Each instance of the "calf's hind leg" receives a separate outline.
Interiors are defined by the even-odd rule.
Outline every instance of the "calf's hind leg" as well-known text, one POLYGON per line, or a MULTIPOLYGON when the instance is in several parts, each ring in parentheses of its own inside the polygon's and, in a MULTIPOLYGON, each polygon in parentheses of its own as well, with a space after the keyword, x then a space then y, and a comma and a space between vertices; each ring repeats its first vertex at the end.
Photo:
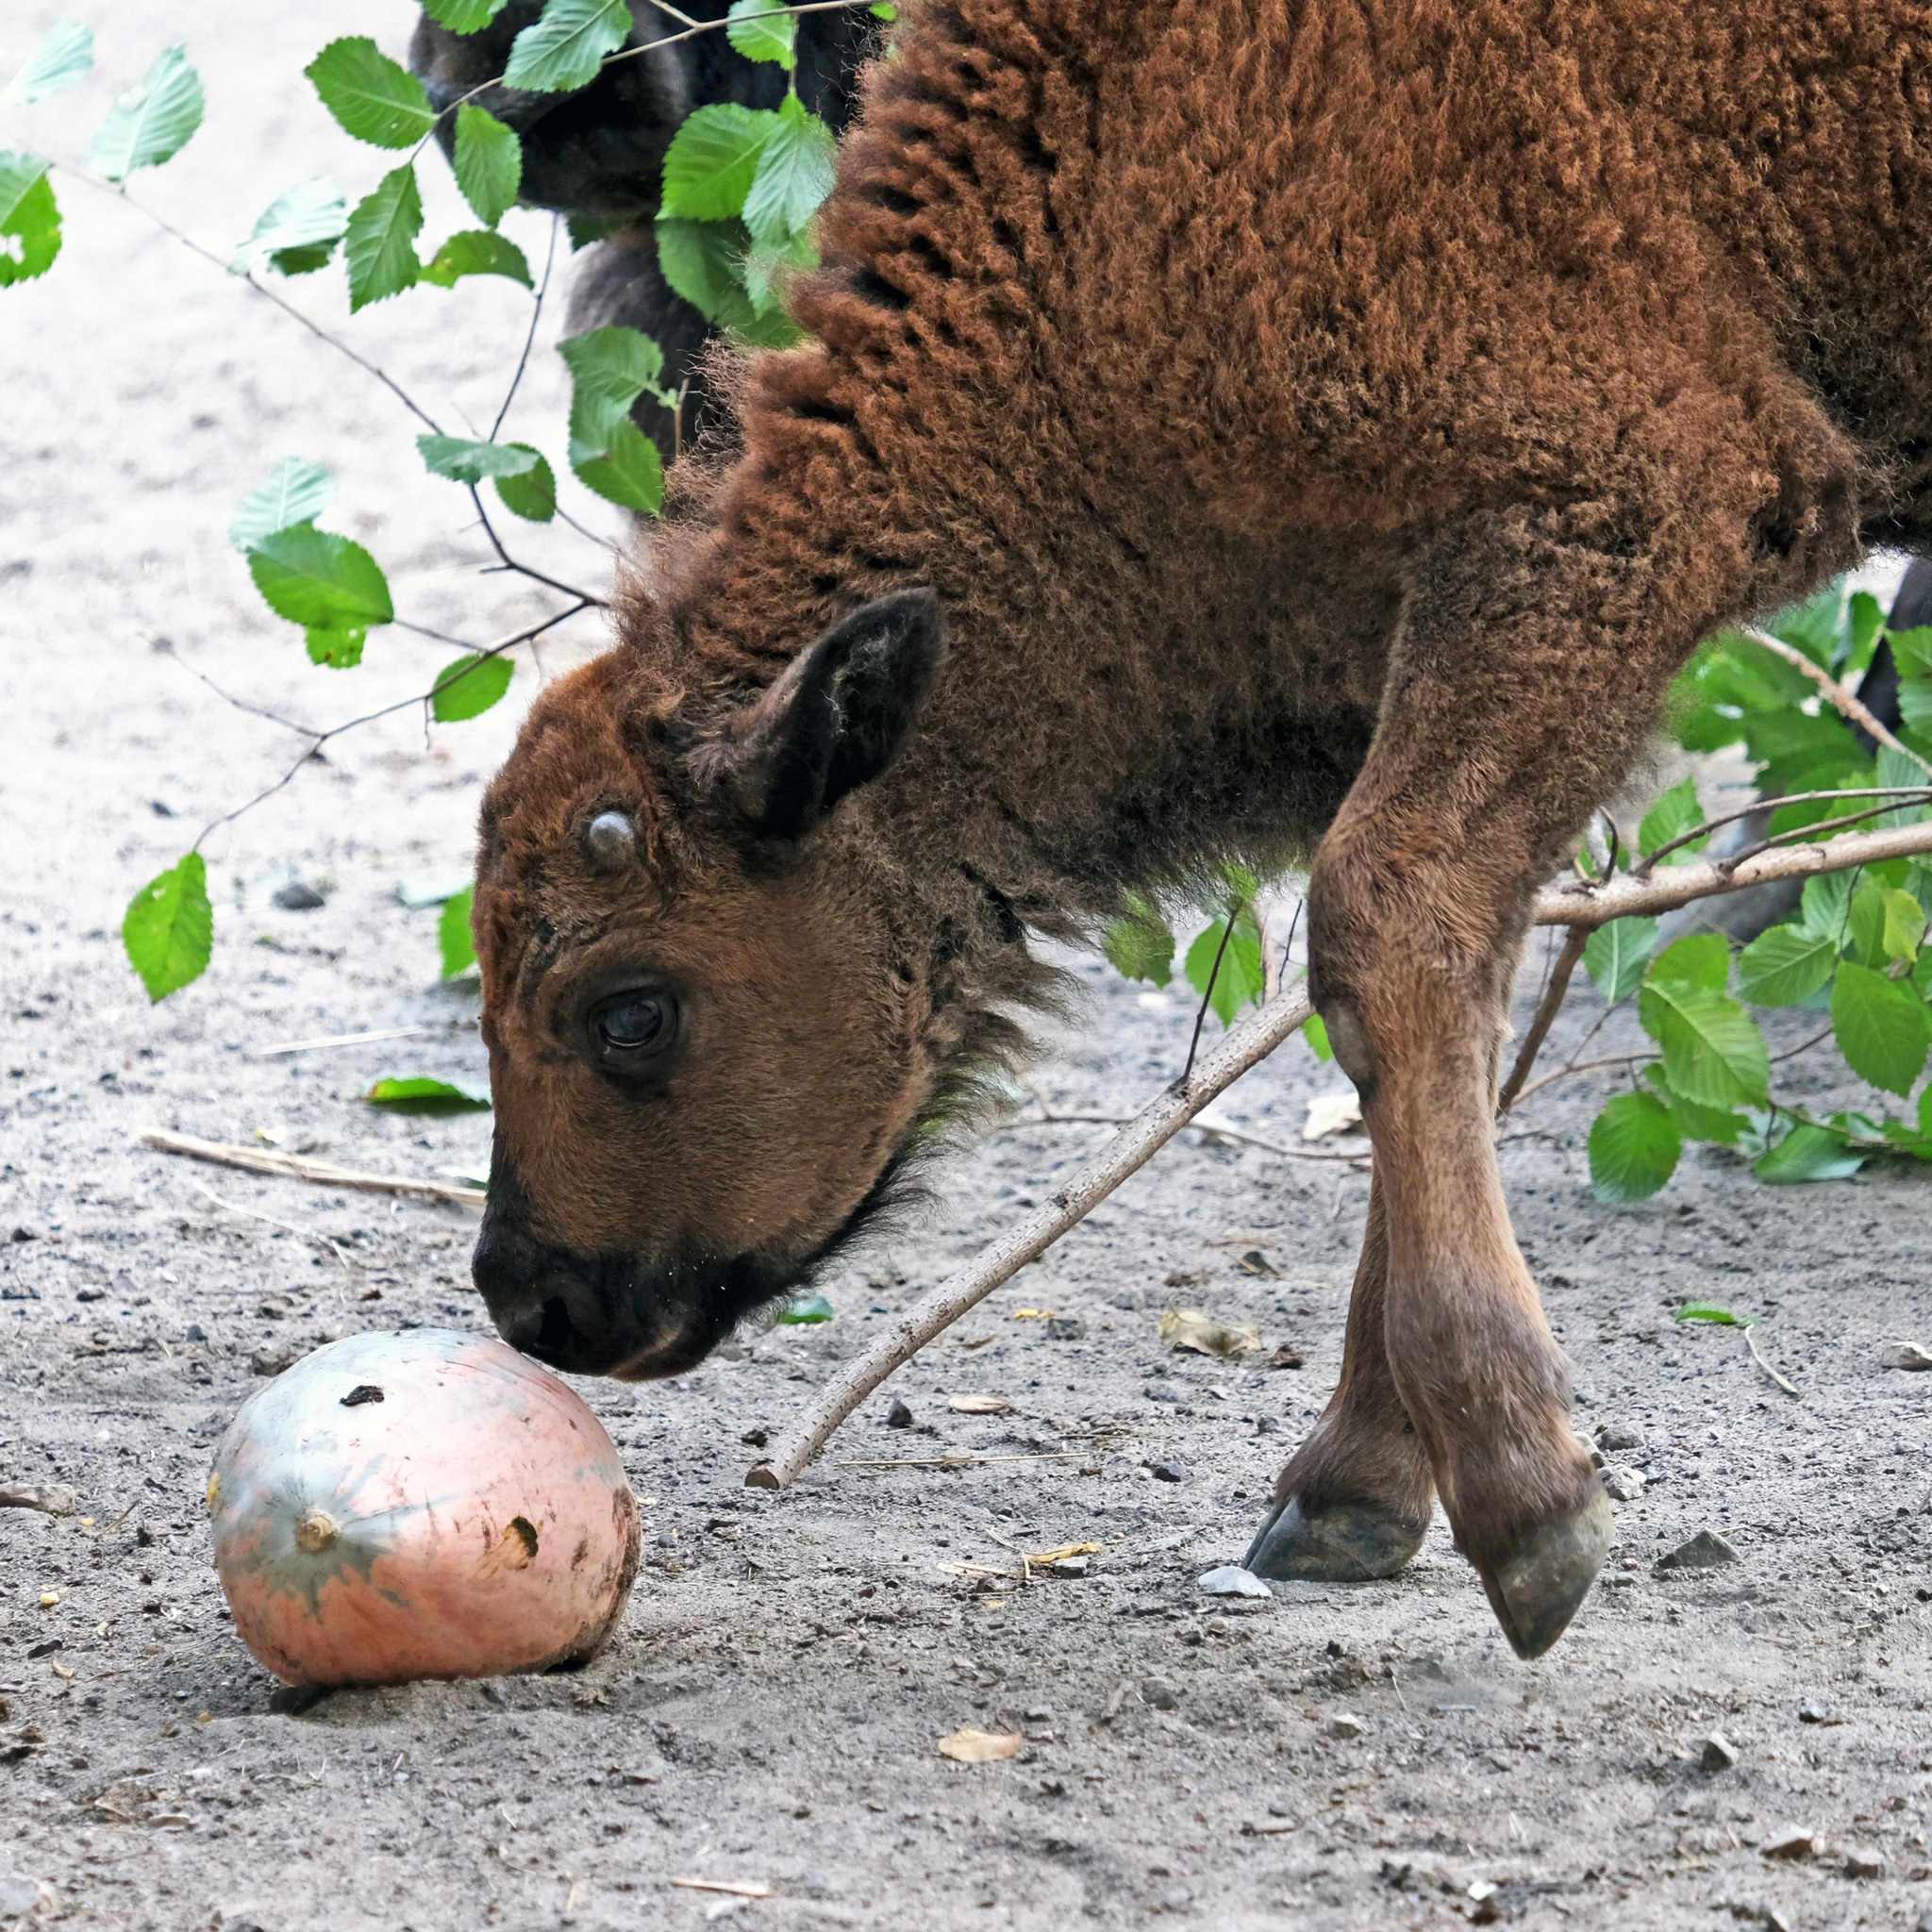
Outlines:
MULTIPOLYGON (((1712 472, 1676 491, 1653 469, 1628 489, 1555 508, 1516 505, 1468 516, 1440 531, 1423 556, 1369 758, 1316 857, 1310 893, 1311 991, 1340 1060, 1360 1091, 1387 1223, 1383 1335, 1391 1386, 1419 1436, 1459 1546, 1478 1571, 1504 1630, 1521 1656, 1538 1656, 1555 1641, 1587 1593, 1610 1540, 1609 1506, 1570 1422, 1568 1375, 1510 1227, 1496 1164, 1492 1128, 1497 1053, 1530 900, 1601 798, 1624 775, 1674 671, 1711 625, 1750 599, 1755 579, 1748 511, 1693 508, 1712 472)), ((1728 462, 1716 475, 1752 478, 1752 469, 1728 462)))

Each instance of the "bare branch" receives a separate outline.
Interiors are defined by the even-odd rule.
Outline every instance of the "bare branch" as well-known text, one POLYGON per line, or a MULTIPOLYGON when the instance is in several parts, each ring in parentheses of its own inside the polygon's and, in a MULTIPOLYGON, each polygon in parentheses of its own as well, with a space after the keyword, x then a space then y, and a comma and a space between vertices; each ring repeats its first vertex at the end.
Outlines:
POLYGON ((158 1151, 184 1156, 223 1166, 355 1191, 421 1197, 480 1208, 485 1199, 482 1191, 453 1184, 368 1174, 337 1167, 332 1164, 239 1144, 215 1142, 175 1133, 157 1130, 141 1135, 141 1144, 158 1151))
POLYGON ((1510 1074, 1498 1095, 1496 1110, 1498 1118, 1507 1113, 1520 1095, 1557 1013, 1566 996, 1574 971, 1588 942, 1588 931, 1580 927, 1571 927, 1510 1074))
POLYGON ((1793 646, 1759 628, 1745 626, 1739 634, 1776 656, 1812 681, 1841 715, 1863 729, 1874 741, 1907 758, 1932 777, 1932 764, 1902 742, 1855 694, 1793 646))

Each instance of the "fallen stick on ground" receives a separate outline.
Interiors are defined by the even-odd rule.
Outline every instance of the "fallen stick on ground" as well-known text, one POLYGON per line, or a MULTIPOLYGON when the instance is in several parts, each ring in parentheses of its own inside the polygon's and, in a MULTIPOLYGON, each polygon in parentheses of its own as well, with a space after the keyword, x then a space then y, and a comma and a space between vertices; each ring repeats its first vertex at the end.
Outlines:
MULTIPOLYGON (((1199 1058, 1191 1078, 1165 1089, 1111 1139, 1042 1207, 909 1307, 878 1340, 844 1366, 745 1478, 747 1486, 778 1491, 794 1480, 841 1422, 898 1367, 1071 1229, 1252 1066, 1267 1057, 1309 1017, 1308 1000, 1282 991, 1229 1029, 1216 1048, 1199 1058)), ((1600 885, 1579 882, 1538 895, 1531 924, 1590 929, 1620 917, 1656 913, 1776 878, 1802 876, 1932 852, 1932 824, 1924 823, 1763 851, 1728 869, 1709 861, 1674 867, 1643 878, 1619 876, 1600 885)))
POLYGON ((0 1508, 10 1507, 33 1510, 58 1517, 73 1515, 75 1506, 75 1494, 70 1487, 57 1484, 0 1487, 0 1508))
POLYGON ((219 1165, 315 1184, 373 1192, 421 1197, 481 1209, 486 1198, 482 1191, 451 1184, 363 1173, 319 1161, 233 1143, 221 1143, 164 1131, 151 1131, 141 1136, 141 1144, 158 1151, 182 1155, 219 1165))

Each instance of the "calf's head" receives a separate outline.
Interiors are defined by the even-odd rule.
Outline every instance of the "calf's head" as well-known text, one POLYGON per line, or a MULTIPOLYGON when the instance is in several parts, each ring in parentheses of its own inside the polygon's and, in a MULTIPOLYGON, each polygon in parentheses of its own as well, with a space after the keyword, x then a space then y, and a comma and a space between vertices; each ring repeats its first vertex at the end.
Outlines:
POLYGON ((860 1220, 917 1127, 940 1076, 929 1035, 928 992, 915 947, 902 941, 841 801, 889 769, 908 742, 941 655, 938 610, 930 592, 910 590, 866 604, 812 642, 756 701, 666 691, 623 649, 561 680, 541 698, 485 801, 475 917, 496 1124, 491 1186, 473 1272, 499 1329, 511 1343, 565 1370, 637 1377, 674 1374, 701 1358, 744 1314, 792 1286, 860 1220))

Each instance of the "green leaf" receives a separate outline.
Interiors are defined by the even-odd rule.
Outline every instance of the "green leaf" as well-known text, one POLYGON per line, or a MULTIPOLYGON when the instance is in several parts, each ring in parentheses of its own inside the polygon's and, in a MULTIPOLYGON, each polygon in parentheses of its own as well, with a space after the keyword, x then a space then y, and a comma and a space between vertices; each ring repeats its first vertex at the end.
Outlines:
POLYGON ((1921 626, 1909 629, 1890 631, 1888 636, 1901 676, 1907 679, 1932 678, 1932 626, 1921 626))
POLYGON ((151 999, 156 1003, 197 978, 207 969, 212 950, 212 911, 207 890, 205 863, 199 853, 192 852, 142 888, 129 904, 123 924, 124 947, 151 999))
POLYGON ((334 493, 329 473, 319 463, 292 456, 278 463, 265 482, 247 493, 237 505, 228 530, 229 541, 244 553, 271 535, 298 524, 311 523, 327 509, 334 493))
POLYGON ((1728 981, 1730 959, 1728 942, 1723 935, 1714 933, 1693 933, 1680 938, 1657 958, 1644 974, 1649 983, 1706 988, 1722 992, 1728 981))
POLYGON ((777 112, 728 103, 713 103, 698 108, 683 121, 666 154, 662 169, 662 215, 702 221, 723 221, 740 217, 758 174, 760 158, 780 120, 777 112))
POLYGON ((0 288, 42 275, 58 256, 61 244, 60 217, 56 197, 46 176, 49 162, 20 152, 0 152, 0 288))
POLYGON ((1690 1303, 1676 1310, 1675 1319, 1679 1321, 1693 1321, 1721 1325, 1744 1325, 1738 1317, 1726 1309, 1709 1304, 1690 1303))
POLYGON ((1861 673, 1868 668, 1884 626, 1884 610, 1877 599, 1869 592, 1857 591, 1850 600, 1846 619, 1845 636, 1847 647, 1836 667, 1840 675, 1861 673))
POLYGON ((1861 962, 1878 971, 1894 962, 1907 969, 1915 961, 1925 932, 1926 917, 1918 901, 1908 891, 1870 884, 1858 891, 1853 900, 1850 917, 1851 930, 1861 962))
POLYGON ((1921 1094, 1917 1109, 1917 1119, 1920 1134, 1932 1141, 1932 1084, 1928 1084, 1927 1088, 1921 1094))
POLYGON ((1932 679, 1917 678, 1903 681, 1898 689, 1902 724, 1911 731, 1922 733, 1932 731, 1932 679))
POLYGON ((656 224, 659 266, 667 285, 717 326, 730 328, 752 323, 755 316, 741 278, 750 238, 740 222, 695 221, 660 217, 656 224))
POLYGON ((347 134, 367 143, 390 149, 409 148, 426 137, 439 118, 422 84, 408 70, 380 52, 373 39, 347 36, 326 44, 305 70, 322 101, 347 134))
POLYGON ((1842 945, 1849 930, 1849 911, 1854 884, 1853 873, 1842 870, 1816 875, 1807 880, 1801 897, 1799 928, 1808 936, 1828 939, 1836 945, 1842 945))
POLYGON ((815 1324, 834 1320, 834 1311, 830 1303, 822 1293, 807 1299, 795 1300, 781 1309, 774 1318, 779 1324, 815 1324))
POLYGON ((596 78, 604 57, 622 45, 630 32, 633 18, 625 0, 548 0, 538 22, 518 33, 503 78, 509 87, 538 92, 571 92, 584 87, 596 78))
POLYGON ((431 697, 432 715, 440 722, 460 722, 480 715, 501 700, 511 683, 515 665, 507 656, 470 654, 452 661, 439 674, 431 697))
POLYGON ((1333 1051, 1326 1032, 1325 1024, 1319 1014, 1311 1014, 1301 1029, 1304 1038, 1319 1062, 1326 1064, 1333 1060, 1333 1051))
POLYGON ((361 661, 367 632, 365 626, 341 627, 308 626, 306 631, 307 651, 311 662, 324 667, 337 669, 356 668, 361 661))
POLYGON ((521 249, 503 236, 480 229, 458 232, 443 242, 432 259, 421 268, 420 279, 443 288, 453 287, 458 278, 475 275, 497 275, 519 282, 526 288, 534 286, 527 262, 521 249))
POLYGON ((573 436, 569 444, 571 468, 583 483, 598 494, 639 514, 656 514, 661 505, 663 490, 662 459, 656 444, 626 418, 616 425, 602 449, 573 436))
POLYGON ((441 977, 446 980, 457 976, 475 963, 472 920, 474 887, 466 886, 444 901, 439 919, 438 933, 441 977))
POLYGON ((1789 1184, 1846 1178, 1859 1171, 1868 1157, 1850 1149, 1842 1136, 1818 1124, 1801 1123, 1761 1156, 1753 1165, 1757 1177, 1773 1184, 1789 1184))
POLYGON ((735 50, 751 60, 777 64, 789 72, 795 66, 795 15, 774 9, 774 0, 733 0, 727 14, 726 36, 735 50))
POLYGON ((808 235, 802 233, 787 237, 766 238, 756 242, 745 257, 742 267, 745 291, 755 313, 754 328, 784 317, 782 281, 791 272, 819 266, 820 258, 808 235))
POLYGON ((1839 647, 1845 599, 1842 579, 1826 586, 1805 602, 1775 613, 1764 626, 1771 634, 1797 648, 1822 668, 1831 670, 1839 647))
POLYGON ((1663 1064, 1656 1061, 1643 1069, 1643 1076, 1658 1091, 1659 1096, 1670 1109, 1683 1139, 1728 1146, 1737 1145, 1751 1125, 1745 1115, 1724 1108, 1703 1106, 1672 1090, 1663 1064))
POLYGON ((391 623, 394 613, 385 576, 369 553, 350 539, 317 529, 312 523, 301 523, 270 534, 249 546, 249 569, 261 594, 279 616, 307 626, 342 629, 391 623))
POLYGON ((522 175, 522 148, 517 134, 479 106, 465 101, 458 110, 454 155, 454 169, 458 187, 478 219, 492 230, 518 197, 522 175))
POLYGON ((341 191, 327 175, 318 175, 287 191, 265 210, 229 265, 231 274, 250 275, 270 259, 284 274, 308 272, 325 262, 345 230, 349 211, 341 191))
POLYGON ((513 443, 507 447, 527 452, 534 460, 528 468, 521 472, 498 475, 494 479, 497 493, 507 508, 523 519, 539 523, 549 522, 555 514, 557 504, 555 476, 547 459, 532 446, 525 443, 513 443))
POLYGON ((664 362, 661 348, 653 339, 633 328, 610 325, 560 341, 558 349, 572 373, 573 393, 570 425, 572 436, 594 447, 602 447, 619 425, 628 422, 630 407, 646 389, 655 390, 664 362))
POLYGON ((1757 1025, 1735 1000, 1706 986, 1653 978, 1647 980, 1639 997, 1641 1024, 1662 1048, 1665 1074, 1671 1090, 1701 1107, 1726 1111, 1745 1103, 1765 1104, 1768 1098, 1769 1057, 1757 1025))
POLYGON ((1238 920, 1224 950, 1221 942, 1229 922, 1221 919, 1208 926, 1192 943, 1185 958, 1185 972, 1190 984, 1204 996, 1225 1028, 1248 1001, 1259 999, 1264 983, 1258 937, 1250 920, 1238 920), (1214 966, 1219 954, 1219 970, 1214 966))
POLYGON ((1799 1006, 1818 992, 1830 978, 1838 959, 1837 939, 1807 933, 1801 925, 1788 924, 1771 926, 1744 949, 1740 961, 1740 991, 1747 1000, 1763 1008, 1799 1006))
POLYGON ((92 66, 92 35, 83 24, 64 18, 54 24, 34 54, 0 95, 0 105, 30 105, 59 92, 85 75, 92 66))
POLYGON ((442 1115, 489 1110, 491 1104, 488 1091, 426 1076, 387 1076, 377 1080, 362 1097, 368 1103, 396 1113, 418 1115, 442 1115))
POLYGON ((1628 917, 1609 922, 1590 934, 1582 957, 1587 971, 1606 1001, 1614 1007, 1637 988, 1654 953, 1659 923, 1655 918, 1628 917))
POLYGON ((441 435, 420 435, 416 442, 430 474, 469 486, 478 485, 487 479, 521 475, 543 460, 529 445, 504 444, 441 435))
POLYGON ((1597 1199, 1606 1203, 1638 1200, 1655 1193, 1669 1180, 1682 1154, 1681 1135, 1669 1111, 1655 1095, 1639 1091, 1621 1095, 1609 1102, 1594 1120, 1589 1139, 1588 1153, 1593 1191, 1597 1199))
MULTIPOLYGON (((1697 797, 1694 778, 1688 777, 1663 793, 1641 820, 1639 835, 1640 849, 1646 856, 1702 823, 1706 816, 1697 797)), ((1700 839, 1671 853, 1663 863, 1683 863, 1707 841, 1700 839)))
POLYGON ((871 14, 883 22, 890 23, 894 22, 897 17, 896 6, 892 0, 874 0, 869 10, 871 14))
POLYGON ((1136 893, 1125 894, 1126 914, 1108 927, 1101 940, 1103 953, 1124 978, 1148 982, 1164 989, 1172 976, 1175 937, 1158 908, 1136 893))
POLYGON ((1834 1033, 1841 1054, 1854 1072, 1872 1085, 1902 1096, 1907 1094, 1925 1065, 1928 1050, 1927 1008, 1908 982, 1896 981, 1869 967, 1846 961, 1840 965, 1834 985, 1831 1007, 1834 1033))
POLYGON ((346 225, 346 249, 352 312, 412 287, 422 275, 413 245, 423 225, 422 204, 412 163, 391 172, 351 214, 346 225))
POLYGON ((508 0, 423 0, 424 11, 450 32, 466 35, 475 33, 496 17, 508 0))
POLYGON ((752 183, 743 199, 742 217, 755 241, 764 246, 776 246, 804 232, 830 192, 834 182, 835 142, 827 124, 805 108, 795 94, 788 94, 762 148, 752 183))
POLYGON ((186 60, 183 47, 177 43, 159 54, 141 84, 119 98, 90 146, 90 167, 108 179, 119 183, 139 168, 160 165, 182 149, 201 124, 205 98, 198 74, 186 60))
POLYGON ((631 225, 625 216, 579 213, 567 216, 566 228, 574 254, 613 235, 631 225))

